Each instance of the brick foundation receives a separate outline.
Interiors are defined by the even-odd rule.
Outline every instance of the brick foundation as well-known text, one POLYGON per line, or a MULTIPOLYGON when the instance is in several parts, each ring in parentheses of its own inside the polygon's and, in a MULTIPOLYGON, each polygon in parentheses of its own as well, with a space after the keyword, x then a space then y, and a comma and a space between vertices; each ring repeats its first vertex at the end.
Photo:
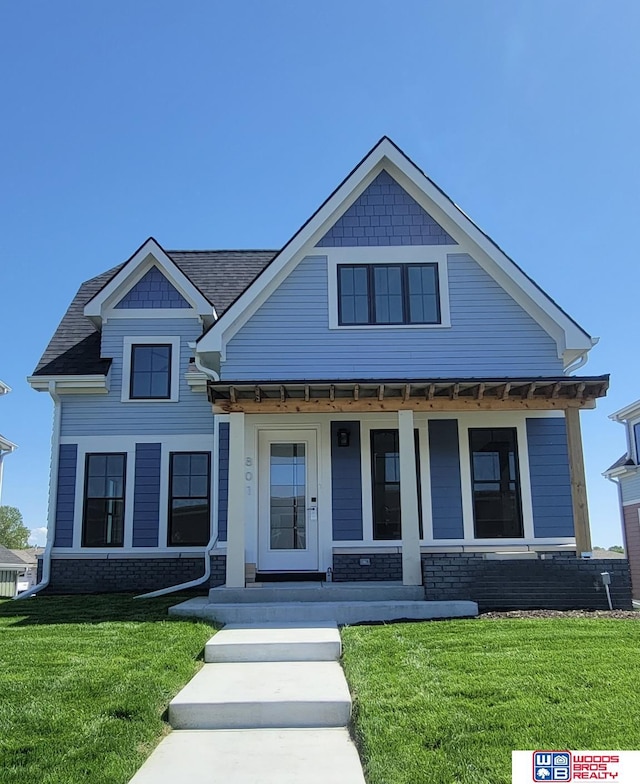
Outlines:
MULTIPOLYGON (((52 559, 49 586, 42 592, 48 594, 86 594, 148 592, 196 579, 202 576, 204 569, 203 557, 159 558, 134 558, 52 559)), ((213 555, 211 559, 211 576, 208 584, 199 586, 204 592, 207 588, 224 584, 226 558, 222 555, 213 555)), ((41 559, 38 564, 38 579, 41 579, 41 559)))
POLYGON ((333 578, 334 582, 355 581, 386 581, 402 579, 402 556, 398 553, 362 553, 358 554, 333 554, 333 578), (371 562, 369 566, 360 564, 360 559, 367 559, 371 562))
POLYGON ((565 554, 551 553, 546 555, 544 560, 486 560, 481 553, 452 554, 442 555, 422 554, 423 580, 427 599, 434 600, 470 599, 477 602, 480 610, 539 609, 608 609, 606 594, 600 576, 602 572, 609 572, 612 578, 611 595, 614 609, 632 609, 629 567, 627 560, 598 559, 584 560, 565 554))
MULTIPOLYGON (((556 552, 543 553, 545 559, 489 560, 481 553, 422 554, 423 581, 427 600, 472 600, 477 602, 481 611, 496 609, 609 609, 600 573, 610 572, 612 601, 615 609, 632 609, 630 573, 628 561, 621 559, 578 559, 572 554, 556 552)), ((364 552, 352 554, 333 554, 333 578, 335 582, 402 580, 402 557, 400 553, 379 553, 364 552), (370 565, 361 565, 360 559, 369 559, 370 565)))

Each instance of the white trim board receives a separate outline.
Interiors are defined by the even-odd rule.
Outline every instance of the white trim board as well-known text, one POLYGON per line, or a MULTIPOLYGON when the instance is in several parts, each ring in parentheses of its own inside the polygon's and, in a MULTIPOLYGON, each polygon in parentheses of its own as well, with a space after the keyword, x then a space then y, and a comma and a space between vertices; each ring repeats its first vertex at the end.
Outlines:
POLYGON ((160 403, 179 402, 179 381, 181 341, 180 336, 124 336, 123 341, 123 347, 121 397, 121 403, 160 403), (166 344, 171 345, 170 380, 170 398, 130 398, 130 391, 132 356, 132 346, 137 345, 155 345, 166 344))
POLYGON ((207 300, 190 280, 178 267, 154 238, 148 238, 124 265, 120 271, 85 305, 84 315, 90 318, 98 326, 105 316, 109 318, 147 318, 166 317, 175 318, 196 315, 202 318, 209 325, 218 317, 213 304, 207 300), (133 309, 117 310, 115 307, 122 298, 155 265, 187 301, 191 305, 191 309, 178 309, 171 311, 171 316, 161 315, 168 312, 164 309, 133 309))
MULTIPOLYGON (((359 196, 384 168, 455 240, 462 240, 472 248, 471 255, 554 339, 558 346, 558 354, 567 366, 577 358, 591 349, 594 343, 590 336, 566 314, 492 241, 388 138, 384 137, 378 143, 299 231, 290 240, 271 263, 197 343, 198 353, 219 352, 223 358, 227 342, 306 255, 325 256, 325 248, 314 248, 315 244, 359 196)), ((450 252, 466 252, 461 248, 449 246, 450 252)))

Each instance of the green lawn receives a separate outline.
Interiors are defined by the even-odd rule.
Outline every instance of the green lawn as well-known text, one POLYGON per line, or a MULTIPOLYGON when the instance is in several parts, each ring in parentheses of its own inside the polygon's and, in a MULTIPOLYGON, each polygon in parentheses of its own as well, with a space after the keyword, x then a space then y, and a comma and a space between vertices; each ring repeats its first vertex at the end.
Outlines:
POLYGON ((640 749, 640 621, 630 620, 552 618, 531 620, 468 620, 349 628, 343 629, 344 665, 353 696, 355 731, 369 784, 509 784, 511 780, 511 749, 640 749))
POLYGON ((174 596, 149 601, 113 596, 94 597, 39 597, 18 602, 0 602, 0 784, 76 784, 126 784, 168 728, 162 716, 169 701, 199 668, 198 657, 213 630, 208 624, 167 619, 166 608, 180 600, 174 596))

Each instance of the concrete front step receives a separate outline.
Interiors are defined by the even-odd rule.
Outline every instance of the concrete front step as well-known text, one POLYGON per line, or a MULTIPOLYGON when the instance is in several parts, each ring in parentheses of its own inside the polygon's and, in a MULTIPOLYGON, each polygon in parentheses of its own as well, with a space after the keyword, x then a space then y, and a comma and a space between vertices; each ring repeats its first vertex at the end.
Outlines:
POLYGON ((343 727, 349 722, 351 707, 350 694, 340 665, 336 662, 261 662, 257 663, 226 663, 206 664, 169 704, 169 722, 174 729, 209 729, 343 727))
POLYGON ((254 730, 183 731, 173 732, 162 741, 129 784, 175 784, 181 782, 193 782, 199 784, 273 784, 326 784, 333 781, 342 784, 366 784, 356 749, 345 729, 262 729, 254 730))
POLYGON ((341 640, 336 624, 331 622, 321 622, 313 624, 298 623, 294 624, 229 624, 208 641, 205 647, 204 662, 336 661, 341 656, 341 640))
POLYGON ((385 622, 397 620, 426 620, 439 618, 474 617, 479 613, 476 602, 466 601, 386 601, 323 602, 231 603, 213 604, 205 597, 198 597, 169 608, 169 614, 182 617, 198 617, 226 624, 241 624, 315 622, 331 621, 340 624, 351 624, 365 622, 385 622))
POLYGON ((209 601, 214 604, 304 602, 329 602, 380 601, 416 601, 425 599, 424 586, 406 586, 398 582, 381 582, 304 583, 266 583, 254 584, 245 588, 229 588, 222 586, 209 590, 209 601))

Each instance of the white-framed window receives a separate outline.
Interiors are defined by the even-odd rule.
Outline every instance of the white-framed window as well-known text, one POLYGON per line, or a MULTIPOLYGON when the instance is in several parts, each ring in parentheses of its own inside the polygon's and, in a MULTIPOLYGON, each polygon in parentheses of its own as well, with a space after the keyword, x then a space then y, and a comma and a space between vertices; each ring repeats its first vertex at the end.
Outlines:
POLYGON ((180 338, 175 336, 128 336, 123 339, 123 364, 121 402, 179 402, 180 338))
POLYGON ((450 326, 447 265, 446 250, 438 247, 396 247, 327 249, 328 269, 329 329, 340 329, 441 328, 450 326))

